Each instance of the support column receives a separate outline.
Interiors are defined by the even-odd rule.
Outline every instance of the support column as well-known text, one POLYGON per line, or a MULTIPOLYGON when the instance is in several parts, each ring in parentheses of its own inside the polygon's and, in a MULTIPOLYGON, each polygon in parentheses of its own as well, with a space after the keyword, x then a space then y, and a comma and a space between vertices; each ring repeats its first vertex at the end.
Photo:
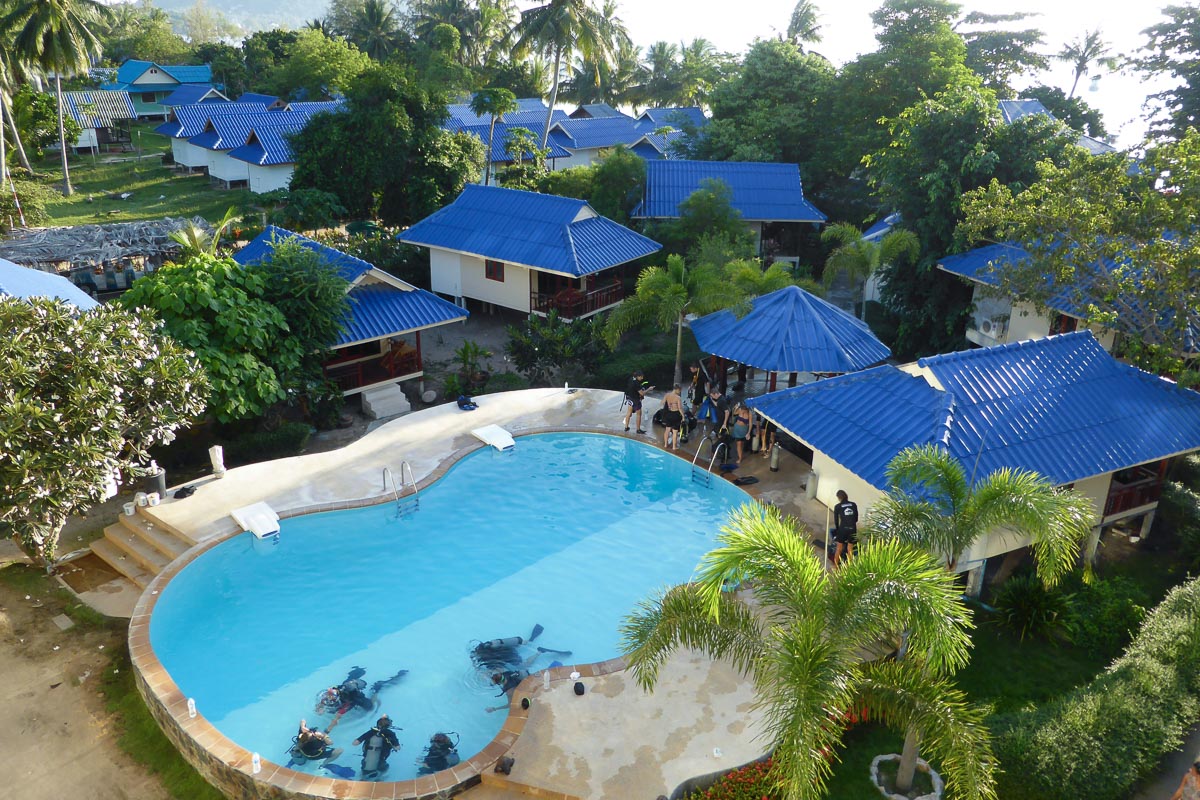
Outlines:
POLYGON ((1085 548, 1084 564, 1090 565, 1094 564, 1100 537, 1103 529, 1102 526, 1096 526, 1091 529, 1085 548))
POLYGON ((986 566, 986 558, 979 566, 972 569, 967 572, 967 583, 965 591, 966 595, 973 598, 978 598, 982 591, 986 566))
POLYGON ((1157 509, 1154 509, 1143 516, 1139 535, 1143 540, 1149 536, 1155 517, 1157 509))

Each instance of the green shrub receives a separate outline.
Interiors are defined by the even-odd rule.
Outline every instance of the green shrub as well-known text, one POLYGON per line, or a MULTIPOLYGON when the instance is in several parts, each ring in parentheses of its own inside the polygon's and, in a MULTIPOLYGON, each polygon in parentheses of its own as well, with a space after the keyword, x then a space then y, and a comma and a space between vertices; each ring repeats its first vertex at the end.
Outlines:
POLYGON ((485 393, 493 393, 526 389, 530 387, 529 381, 518 373, 504 372, 506 373, 496 373, 490 377, 485 387, 485 393))
POLYGON ((1181 483, 1169 482, 1165 486, 1159 502, 1155 520, 1155 533, 1174 537, 1178 543, 1180 554, 1190 569, 1200 568, 1200 494, 1181 483))
POLYGON ((1170 479, 1175 482, 1194 491, 1200 491, 1200 456, 1190 455, 1182 458, 1172 467, 1170 479))
POLYGON ((996 592, 994 602, 997 613, 996 621, 1017 632, 1022 640, 1027 636, 1050 638, 1065 631, 1065 625, 1069 610, 1066 597, 1059 591, 1047 589, 1033 573, 1010 577, 996 592))
POLYGON ((284 421, 275 430, 244 433, 231 438, 223 443, 225 461, 228 466, 236 466, 298 454, 307 443, 314 429, 306 423, 284 421))
MULTIPOLYGON (((31 181, 16 179, 13 180, 27 227, 42 226, 49 220, 47 205, 59 195, 47 186, 31 181)), ((12 192, 12 187, 4 186, 0 194, 0 232, 8 232, 12 227, 20 224, 20 215, 17 211, 12 192)))
POLYGON ((1110 658, 1118 654, 1128 643, 1134 632, 1144 619, 1149 600, 1145 591, 1131 578, 1118 576, 1112 578, 1095 580, 1089 583, 1076 579, 1074 587, 1068 590, 1067 599, 1068 610, 1066 624, 1071 639, 1076 645, 1110 658))
POLYGON ((1175 588, 1147 617, 1127 651, 1094 681, 1038 709, 995 718, 995 747, 1004 771, 1000 777, 999 795, 1007 800, 1050 800, 1062 797, 1065 786, 1076 800, 1117 800, 1130 796, 1132 787, 1156 768, 1164 756, 1180 747, 1187 733, 1200 719, 1200 583, 1194 580, 1175 588))

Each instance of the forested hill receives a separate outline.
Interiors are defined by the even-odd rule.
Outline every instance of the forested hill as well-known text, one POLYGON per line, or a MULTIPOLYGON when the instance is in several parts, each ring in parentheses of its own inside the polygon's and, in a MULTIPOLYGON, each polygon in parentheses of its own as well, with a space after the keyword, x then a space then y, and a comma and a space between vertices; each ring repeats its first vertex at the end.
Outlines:
MULTIPOLYGON (((204 5, 210 9, 219 12, 231 21, 248 30, 263 30, 277 27, 295 29, 302 28, 307 21, 324 16, 329 4, 328 0, 205 0, 204 5)), ((153 0, 152 4, 172 14, 176 14, 196 4, 196 0, 153 0)))

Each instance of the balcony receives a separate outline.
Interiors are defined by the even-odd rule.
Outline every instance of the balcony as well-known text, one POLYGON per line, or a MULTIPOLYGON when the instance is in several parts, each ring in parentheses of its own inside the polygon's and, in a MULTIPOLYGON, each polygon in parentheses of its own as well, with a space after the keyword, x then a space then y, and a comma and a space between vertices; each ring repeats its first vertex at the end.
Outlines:
POLYGON ((566 288, 553 293, 531 292, 531 312, 544 315, 555 309, 562 319, 571 320, 589 316, 619 304, 623 299, 623 289, 620 281, 615 281, 585 292, 575 288, 566 288))
POLYGON ((1157 503, 1161 495, 1164 483, 1158 463, 1120 471, 1114 474, 1106 501, 1104 513, 1105 518, 1120 515, 1132 510, 1157 503))
POLYGON ((338 386, 344 395, 351 395, 370 387, 412 378, 424 374, 419 350, 410 348, 392 352, 380 353, 370 357, 334 358, 323 366, 325 377, 338 386))

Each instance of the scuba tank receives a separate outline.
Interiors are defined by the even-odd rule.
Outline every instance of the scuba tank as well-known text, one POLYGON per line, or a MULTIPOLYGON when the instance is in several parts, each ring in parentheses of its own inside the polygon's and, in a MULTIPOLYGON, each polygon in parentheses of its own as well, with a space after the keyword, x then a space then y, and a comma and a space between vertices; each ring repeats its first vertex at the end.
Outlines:
POLYGON ((486 642, 482 642, 475 647, 475 652, 479 653, 490 650, 498 650, 506 648, 513 648, 518 647, 525 643, 525 638, 518 636, 490 640, 486 642))
POLYGON ((361 765, 363 777, 374 777, 379 772, 385 741, 382 735, 377 730, 373 730, 366 742, 361 765))

